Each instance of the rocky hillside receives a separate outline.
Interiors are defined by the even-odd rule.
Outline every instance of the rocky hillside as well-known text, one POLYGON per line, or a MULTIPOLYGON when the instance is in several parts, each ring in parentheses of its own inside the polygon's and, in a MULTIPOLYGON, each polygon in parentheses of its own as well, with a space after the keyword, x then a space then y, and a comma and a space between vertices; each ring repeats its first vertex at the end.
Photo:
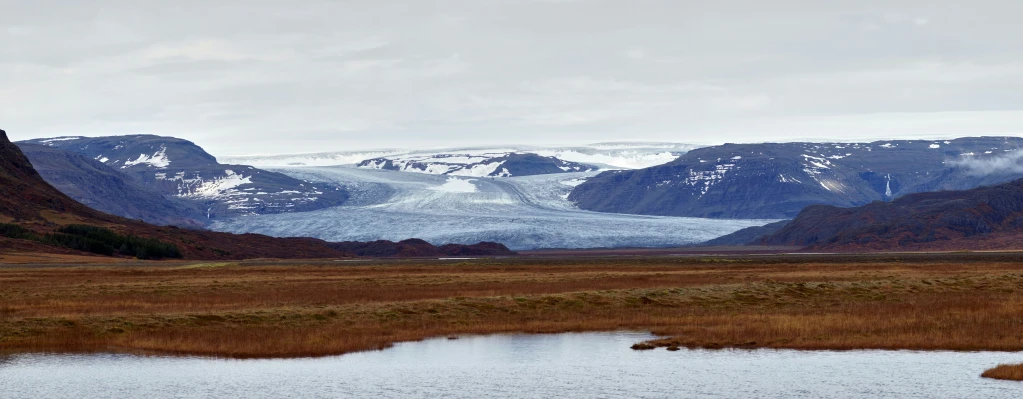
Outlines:
POLYGON ((597 167, 579 163, 565 161, 555 157, 542 156, 531 153, 446 153, 441 154, 394 156, 369 159, 358 164, 358 167, 444 175, 481 177, 505 177, 592 171, 597 167))
POLYGON ((936 249, 952 250, 965 249, 1023 249, 1023 179, 1007 183, 965 190, 910 194, 890 202, 874 202, 860 207, 844 208, 829 206, 812 206, 805 209, 790 223, 776 232, 761 239, 759 243, 771 245, 793 245, 825 250, 903 250, 936 249))
POLYGON ((204 228, 205 214, 199 210, 203 204, 196 201, 167 197, 146 187, 124 174, 98 161, 76 153, 42 145, 22 143, 19 147, 45 181, 73 199, 92 208, 106 213, 159 225, 172 225, 189 228, 204 228))
MULTIPOLYGON (((324 184, 315 184, 292 178, 283 174, 257 169, 250 166, 220 164, 214 157, 192 142, 175 138, 146 135, 90 138, 70 137, 30 140, 21 143, 42 145, 83 155, 130 177, 133 181, 149 190, 165 195, 199 202, 203 218, 231 217, 249 214, 266 214, 309 211, 340 205, 348 199, 348 193, 340 187, 324 184)), ((150 209, 154 214, 158 210, 150 209)))
POLYGON ((845 207, 857 206, 876 201, 889 201, 906 194, 947 189, 965 189, 1008 181, 1023 176, 1023 167, 1017 165, 1023 138, 1009 137, 982 137, 940 141, 882 141, 870 143, 792 143, 732 144, 696 149, 667 164, 644 169, 605 172, 577 186, 568 198, 582 208, 602 212, 720 218, 754 218, 783 219, 792 218, 807 206, 821 204, 845 207))

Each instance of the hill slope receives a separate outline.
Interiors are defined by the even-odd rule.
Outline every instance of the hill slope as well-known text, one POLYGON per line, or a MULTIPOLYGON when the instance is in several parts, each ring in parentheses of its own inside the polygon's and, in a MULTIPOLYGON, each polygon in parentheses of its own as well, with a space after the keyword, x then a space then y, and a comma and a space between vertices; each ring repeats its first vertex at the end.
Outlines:
MULTIPOLYGON (((321 240, 305 238, 282 239, 252 234, 239 235, 204 231, 196 231, 170 227, 159 227, 99 212, 75 201, 48 184, 34 168, 28 159, 17 146, 10 142, 5 131, 0 130, 0 223, 13 223, 40 234, 51 233, 61 226, 80 224, 105 227, 122 234, 156 239, 176 245, 186 259, 236 259, 266 257, 285 258, 308 258, 345 256, 343 252, 333 249, 321 240)), ((0 242, 0 249, 19 248, 39 249, 39 244, 4 237, 0 242)), ((67 252, 62 249, 53 249, 57 252, 67 252)))
POLYGON ((168 198, 143 186, 132 179, 100 162, 76 153, 41 145, 23 143, 18 146, 28 158, 34 168, 46 182, 77 201, 92 208, 106 213, 159 225, 173 225, 190 228, 201 228, 206 225, 200 220, 205 219, 205 214, 199 211, 203 204, 197 202, 183 199, 168 198))
POLYGON ((1023 249, 1023 178, 1009 183, 960 191, 947 191, 911 194, 888 203, 876 202, 853 208, 842 208, 820 205, 806 208, 789 224, 762 240, 763 244, 804 246, 824 250, 900 250, 1023 249))
POLYGON ((869 143, 792 143, 732 144, 696 149, 667 164, 638 170, 605 172, 577 186, 568 198, 584 209, 605 212, 674 216, 726 218, 761 218, 784 219, 793 217, 806 206, 820 204, 849 207, 880 200, 885 201, 910 193, 950 189, 965 189, 1008 181, 1021 176, 1017 168, 1001 169, 994 167, 1023 148, 1023 138, 1005 137, 982 137, 940 141, 885 141, 869 143))
POLYGON ((42 145, 76 153, 97 161, 128 176, 137 183, 152 191, 202 203, 202 215, 208 219, 257 214, 270 214, 316 210, 343 204, 348 198, 348 192, 337 186, 308 183, 279 173, 262 170, 249 166, 220 164, 214 157, 192 142, 176 138, 147 135, 90 138, 82 137, 69 137, 29 140, 22 143, 42 145))

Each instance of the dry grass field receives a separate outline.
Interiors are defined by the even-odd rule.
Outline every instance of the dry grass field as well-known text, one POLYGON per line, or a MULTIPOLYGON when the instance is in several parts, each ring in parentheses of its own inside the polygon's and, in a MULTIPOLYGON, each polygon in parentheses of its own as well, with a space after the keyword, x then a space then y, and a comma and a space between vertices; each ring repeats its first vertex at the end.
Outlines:
POLYGON ((963 254, 905 257, 666 257, 411 261, 352 263, 312 261, 289 264, 268 262, 60 267, 0 266, 0 351, 119 352, 148 352, 240 357, 286 357, 327 355, 389 347, 392 343, 441 336, 511 332, 542 333, 577 331, 646 330, 664 337, 637 347, 756 347, 813 349, 900 349, 1023 350, 1023 266, 1019 255, 989 256, 963 254))

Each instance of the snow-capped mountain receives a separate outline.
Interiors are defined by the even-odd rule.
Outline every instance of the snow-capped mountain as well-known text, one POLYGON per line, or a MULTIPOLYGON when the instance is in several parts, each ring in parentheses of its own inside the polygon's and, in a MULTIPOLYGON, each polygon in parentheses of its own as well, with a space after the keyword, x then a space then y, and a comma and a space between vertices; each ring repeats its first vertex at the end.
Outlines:
POLYGON ((44 180, 64 194, 89 207, 106 213, 159 225, 173 225, 181 227, 200 228, 204 226, 205 213, 200 210, 202 204, 184 199, 167 196, 146 187, 127 175, 98 161, 84 155, 42 145, 19 143, 18 146, 44 180))
MULTIPOLYGON (((567 163, 585 164, 607 169, 630 169, 648 167, 666 163, 691 150, 700 147, 692 144, 663 143, 622 142, 624 143, 601 143, 582 146, 560 147, 515 146, 456 148, 421 150, 386 149, 366 151, 329 152, 306 154, 235 156, 223 156, 218 158, 225 162, 247 164, 259 167, 287 167, 353 165, 376 159, 405 160, 415 160, 463 157, 479 158, 480 163, 485 158, 499 158, 515 154, 532 154, 542 157, 552 157, 567 163)), ((454 163, 450 158, 439 163, 454 163)))
POLYGON ((1018 163, 1022 157, 1023 137, 980 137, 941 141, 882 141, 870 143, 792 143, 730 144, 696 149, 667 164, 638 170, 605 172, 577 186, 569 197, 584 209, 603 212, 700 217, 785 219, 793 217, 807 205, 823 204, 847 207, 860 205, 879 200, 887 201, 905 194, 946 189, 965 189, 1008 181, 1023 176, 1023 166, 1018 163))
POLYGON ((38 144, 84 155, 128 176, 149 189, 167 195, 201 203, 203 214, 208 218, 315 210, 342 204, 348 197, 347 192, 335 185, 315 184, 296 179, 283 174, 263 170, 250 166, 221 164, 211 155, 195 144, 182 139, 147 135, 90 138, 69 137, 29 140, 22 143, 38 144))
POLYGON ((361 162, 358 166, 363 168, 380 169, 431 174, 478 177, 505 177, 577 172, 586 172, 596 170, 595 166, 566 161, 553 157, 546 157, 530 153, 516 153, 503 152, 499 153, 470 153, 462 154, 452 153, 400 156, 377 158, 361 162))

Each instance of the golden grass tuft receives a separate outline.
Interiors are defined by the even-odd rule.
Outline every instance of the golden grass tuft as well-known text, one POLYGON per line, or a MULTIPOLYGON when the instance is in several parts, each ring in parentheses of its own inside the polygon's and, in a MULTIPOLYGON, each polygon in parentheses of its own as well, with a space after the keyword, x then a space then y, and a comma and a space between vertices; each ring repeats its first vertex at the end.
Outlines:
POLYGON ((1003 364, 988 370, 983 373, 981 377, 994 379, 1016 381, 1023 381, 1023 364, 1010 365, 1006 364, 1003 364))

